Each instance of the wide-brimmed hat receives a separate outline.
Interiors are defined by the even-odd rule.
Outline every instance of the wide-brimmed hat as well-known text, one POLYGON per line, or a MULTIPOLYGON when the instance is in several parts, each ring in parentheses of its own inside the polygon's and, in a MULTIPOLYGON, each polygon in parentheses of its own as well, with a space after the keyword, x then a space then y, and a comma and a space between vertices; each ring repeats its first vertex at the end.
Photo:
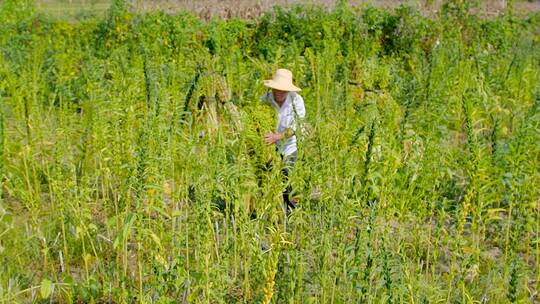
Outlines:
POLYGON ((267 87, 283 91, 291 91, 296 92, 302 90, 296 86, 292 82, 292 72, 286 69, 278 69, 275 74, 273 79, 268 80, 264 80, 264 85, 267 87))

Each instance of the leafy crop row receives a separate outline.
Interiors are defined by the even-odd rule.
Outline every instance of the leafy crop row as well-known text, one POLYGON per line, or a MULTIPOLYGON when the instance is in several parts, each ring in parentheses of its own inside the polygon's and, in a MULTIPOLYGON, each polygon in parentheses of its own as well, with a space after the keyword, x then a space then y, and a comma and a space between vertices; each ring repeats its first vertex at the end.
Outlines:
POLYGON ((539 267, 540 157, 540 15, 518 20, 510 11, 494 19, 480 19, 469 13, 467 1, 448 0, 434 20, 406 6, 391 12, 371 7, 351 8, 343 1, 333 10, 309 6, 278 8, 255 20, 213 20, 206 23, 188 13, 132 13, 125 1, 115 0, 104 18, 87 16, 75 22, 52 20, 35 12, 30 2, 9 0, 0 3, 0 243, 0 302, 29 302, 47 298, 54 302, 262 303, 327 303, 538 302, 539 267), (262 84, 279 66, 292 70, 306 104, 307 120, 312 129, 298 148, 300 158, 290 179, 301 206, 287 219, 282 209, 280 159, 272 147, 265 146, 261 137, 275 126, 275 112, 258 101, 265 90, 262 84))

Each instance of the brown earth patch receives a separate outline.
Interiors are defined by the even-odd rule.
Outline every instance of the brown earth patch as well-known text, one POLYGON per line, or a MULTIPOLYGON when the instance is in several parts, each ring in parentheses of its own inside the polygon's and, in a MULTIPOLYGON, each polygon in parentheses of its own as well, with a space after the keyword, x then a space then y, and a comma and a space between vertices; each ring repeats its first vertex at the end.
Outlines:
MULTIPOLYGON (((187 10, 206 20, 216 17, 227 19, 235 17, 244 18, 254 18, 270 10, 275 6, 287 7, 298 4, 313 5, 322 5, 332 9, 336 4, 338 0, 199 0, 195 1, 187 0, 131 0, 131 4, 134 10, 140 12, 146 12, 160 10, 170 13, 175 13, 187 10)), ((111 0, 37 0, 36 5, 38 10, 60 17, 73 16, 82 11, 89 11, 101 13, 109 7, 111 0)), ((441 8, 443 0, 348 0, 349 4, 354 7, 362 7, 370 5, 390 9, 394 9, 402 5, 409 5, 419 9, 425 16, 435 16, 441 8)), ((472 11, 482 17, 494 17, 502 14, 507 10, 509 0, 482 0, 472 11)), ((520 16, 526 16, 532 13, 540 11, 540 0, 518 0, 513 2, 512 6, 514 13, 520 16)))

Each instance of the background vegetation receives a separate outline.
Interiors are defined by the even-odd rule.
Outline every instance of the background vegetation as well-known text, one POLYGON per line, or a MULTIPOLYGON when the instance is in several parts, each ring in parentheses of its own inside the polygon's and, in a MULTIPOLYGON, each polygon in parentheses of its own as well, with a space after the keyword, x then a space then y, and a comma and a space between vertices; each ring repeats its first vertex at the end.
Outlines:
POLYGON ((537 302, 540 277, 540 189, 540 14, 517 19, 510 6, 499 18, 481 19, 471 13, 468 1, 446 0, 435 18, 426 18, 410 6, 391 11, 369 7, 354 10, 343 2, 330 11, 320 6, 277 8, 253 20, 203 21, 187 12, 171 15, 160 12, 132 13, 124 1, 114 1, 103 17, 80 15, 76 22, 55 20, 36 12, 33 2, 4 0, 0 8, 0 287, 0 302, 11 302, 302 303, 480 303, 537 302), (300 146, 300 159, 291 178, 301 205, 287 220, 282 211, 280 161, 271 147, 264 146, 261 135, 274 128, 274 112, 257 101, 265 91, 260 80, 270 78, 277 67, 291 68, 306 104, 308 122, 312 129, 300 146), (273 159, 273 168, 264 170, 267 160, 273 159))

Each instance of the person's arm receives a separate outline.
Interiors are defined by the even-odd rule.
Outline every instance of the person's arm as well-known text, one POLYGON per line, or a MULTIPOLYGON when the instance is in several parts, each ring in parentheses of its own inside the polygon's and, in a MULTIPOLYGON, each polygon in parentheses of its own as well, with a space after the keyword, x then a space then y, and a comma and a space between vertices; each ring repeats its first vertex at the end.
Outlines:
POLYGON ((266 134, 264 137, 266 143, 270 145, 271 144, 273 144, 280 140, 284 138, 285 134, 284 133, 276 132, 273 132, 266 134))
POLYGON ((297 131, 303 132, 302 120, 305 118, 305 108, 304 104, 303 99, 300 95, 296 95, 294 99, 293 106, 293 110, 290 114, 288 118, 288 121, 287 125, 288 127, 286 132, 290 130, 289 136, 288 137, 295 135, 297 131), (299 125, 301 130, 297 130, 297 125, 299 125))
POLYGON ((295 130, 291 128, 287 128, 282 134, 283 134, 283 138, 286 139, 291 137, 295 135, 295 130))
POLYGON ((305 109, 302 97, 300 95, 296 95, 294 100, 294 104, 293 109, 287 116, 286 121, 287 129, 283 132, 277 132, 269 133, 265 135, 265 142, 268 144, 273 144, 280 140, 287 139, 296 135, 296 126, 297 124, 296 119, 297 116, 299 121, 305 117, 305 109))
POLYGON ((295 135, 295 131, 291 128, 287 128, 284 132, 278 132, 268 133, 265 137, 265 139, 268 144, 272 144, 278 141, 279 140, 287 139, 295 135))

